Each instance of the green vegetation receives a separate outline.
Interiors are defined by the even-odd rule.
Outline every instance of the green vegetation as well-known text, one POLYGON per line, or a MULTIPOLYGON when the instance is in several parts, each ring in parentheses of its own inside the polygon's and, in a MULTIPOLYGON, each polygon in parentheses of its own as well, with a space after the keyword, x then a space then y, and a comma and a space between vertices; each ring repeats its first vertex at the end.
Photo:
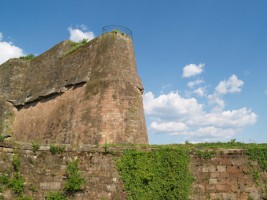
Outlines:
POLYGON ((4 115, 3 120, 1 125, 0 123, 0 129, 2 133, 1 135, 5 138, 11 136, 13 133, 13 127, 12 129, 11 125, 13 122, 14 118, 15 118, 13 113, 11 112, 4 112, 4 115))
POLYGON ((20 59, 27 60, 31 60, 35 58, 35 57, 37 57, 32 54, 28 54, 28 55, 20 57, 20 59))
POLYGON ((5 138, 4 136, 0 134, 0 142, 3 142, 5 138))
POLYGON ((67 199, 65 195, 61 192, 50 192, 46 195, 45 199, 48 200, 66 200, 67 199))
POLYGON ((33 200, 33 198, 25 196, 21 196, 23 197, 19 197, 15 200, 33 200))
POLYGON ((12 161, 12 165, 15 172, 13 175, 9 174, 5 172, 3 172, 0 176, 0 187, 2 188, 6 187, 12 190, 12 192, 20 196, 21 196, 22 192, 23 194, 24 188, 24 178, 20 175, 19 171, 20 163, 19 154, 15 154, 13 157, 12 161))
POLYGON ((123 33, 119 30, 115 29, 111 31, 113 32, 112 33, 118 34, 119 33, 123 33))
POLYGON ((67 166, 66 173, 66 178, 65 189, 67 192, 71 192, 71 193, 82 190, 82 187, 85 182, 84 178, 81 176, 78 167, 78 160, 74 160, 76 161, 69 162, 67 166))
POLYGON ((116 29, 112 30, 113 35, 114 34, 116 34, 127 35, 125 33, 117 29, 116 29))
POLYGON ((32 145, 32 150, 35 154, 39 149, 40 147, 39 143, 35 142, 33 142, 32 145))
POLYGON ((196 155, 203 159, 210 159, 214 157, 215 157, 216 153, 214 150, 204 150, 206 151, 202 150, 197 150, 196 153, 196 155))
POLYGON ((50 145, 50 152, 53 154, 59 154, 64 152, 65 150, 65 146, 50 145))
MULTIPOLYGON (((193 144, 187 141, 186 144, 162 145, 156 145, 110 144, 106 142, 103 146, 103 154, 114 155, 119 155, 122 153, 116 152, 116 148, 120 149, 126 149, 120 157, 116 161, 117 167, 124 183, 124 187, 129 200, 137 200, 180 199, 184 200, 189 199, 190 190, 192 186, 193 178, 189 171, 190 153, 204 159, 211 159, 216 156, 216 152, 223 151, 220 149, 245 149, 244 154, 249 158, 248 165, 250 163, 249 172, 262 194, 267 194, 267 178, 262 174, 267 172, 267 144, 245 144, 232 139, 231 141, 224 143, 219 142, 215 143, 207 143, 193 144)), ((31 200, 31 197, 24 196, 26 191, 36 192, 37 188, 29 184, 25 185, 25 180, 20 171, 21 160, 18 153, 14 153, 11 162, 11 169, 0 173, 0 193, 7 189, 11 190, 16 200, 31 200)), ((75 192, 84 190, 85 181, 80 172, 78 166, 78 160, 68 162, 66 172, 66 178, 64 182, 64 189, 58 192, 52 191, 46 194, 46 200, 64 200, 72 198, 75 192)), ((55 145, 51 145, 50 150, 52 154, 58 154, 65 151, 65 146, 55 145)), ((38 143, 32 143, 32 151, 36 152, 40 147, 38 143)))
POLYGON ((87 39, 84 39, 79 42, 72 42, 71 47, 68 51, 63 54, 63 58, 64 57, 72 53, 89 42, 88 41, 87 39))
POLYGON ((8 188, 12 190, 12 192, 18 195, 21 195, 24 190, 24 181, 23 177, 18 173, 20 172, 16 172, 13 176, 13 177, 6 173, 2 173, 0 176, 0 186, 3 188, 7 187, 8 188))
POLYGON ((12 165, 15 172, 19 172, 20 162, 19 154, 15 154, 12 159, 12 165))
POLYGON ((175 199, 182 200, 189 199, 190 190, 193 179, 189 172, 189 153, 188 149, 179 146, 173 147, 165 147, 163 146, 148 152, 133 150, 126 150, 121 158, 117 162, 117 167, 124 182, 127 193, 130 200, 140 200, 144 199, 147 200, 175 199))
POLYGON ((16 172, 13 178, 12 177, 9 181, 8 187, 16 194, 17 194, 21 195, 24 190, 24 178, 18 173, 20 172, 16 172))
POLYGON ((248 147, 247 152, 247 154, 249 158, 250 159, 254 161, 257 161, 262 171, 267 172, 267 145, 263 146, 253 147, 248 147))

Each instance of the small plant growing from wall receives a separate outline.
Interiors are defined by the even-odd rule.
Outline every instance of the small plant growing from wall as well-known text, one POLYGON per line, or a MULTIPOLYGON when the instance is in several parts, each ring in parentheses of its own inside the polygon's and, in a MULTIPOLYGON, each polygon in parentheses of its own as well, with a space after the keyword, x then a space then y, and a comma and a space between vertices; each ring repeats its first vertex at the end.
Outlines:
POLYGON ((20 59, 25 60, 31 60, 35 58, 35 57, 37 57, 32 54, 28 54, 28 55, 20 57, 20 59))
POLYGON ((73 193, 82 190, 82 186, 84 185, 85 181, 83 177, 81 175, 78 168, 78 160, 76 160, 68 163, 66 171, 66 177, 65 190, 70 193, 73 193))
POLYGON ((3 142, 5 138, 4 136, 0 134, 0 142, 3 142))
POLYGON ((20 174, 19 172, 16 172, 14 175, 9 181, 8 185, 11 190, 16 194, 21 195, 23 193, 24 189, 24 179, 20 174))
POLYGON ((215 157, 216 153, 213 149, 212 151, 210 150, 204 150, 206 151, 201 150, 197 150, 196 153, 196 154, 199 158, 206 159, 210 159, 214 157, 215 157))
POLYGON ((19 172, 20 162, 19 154, 15 154, 13 157, 12 161, 12 165, 15 172, 19 172))
POLYGON ((79 42, 72 42, 71 47, 68 51, 64 53, 63 57, 68 55, 72 53, 89 42, 88 41, 87 39, 84 39, 79 42))
POLYGON ((113 32, 112 33, 118 34, 119 33, 123 33, 119 30, 115 29, 111 31, 113 32))
POLYGON ((39 149, 40 147, 39 143, 35 142, 33 142, 32 145, 32 150, 35 154, 39 149))
POLYGON ((10 189, 14 194, 18 195, 19 198, 23 197, 22 192, 23 194, 24 188, 24 179, 20 174, 19 169, 20 165, 20 161, 19 154, 15 154, 13 157, 12 161, 12 165, 14 170, 14 174, 11 174, 4 172, 0 175, 0 186, 3 186, 10 189))
POLYGON ((48 200, 66 200, 67 199, 65 195, 61 192, 50 192, 46 195, 45 199, 48 200))
POLYGON ((53 155, 63 153, 65 151, 65 147, 64 146, 50 145, 50 151, 53 155))

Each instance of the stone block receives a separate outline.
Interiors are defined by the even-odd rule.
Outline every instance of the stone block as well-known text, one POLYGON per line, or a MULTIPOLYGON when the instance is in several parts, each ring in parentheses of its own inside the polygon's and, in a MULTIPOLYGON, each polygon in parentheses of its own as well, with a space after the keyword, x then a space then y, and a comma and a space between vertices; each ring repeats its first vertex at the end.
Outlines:
POLYGON ((224 166, 218 165, 217 167, 217 171, 220 172, 226 172, 226 166, 224 166))
POLYGON ((241 172, 239 168, 237 167, 239 166, 234 165, 232 166, 227 166, 227 172, 232 173, 234 173, 241 172))
POLYGON ((224 193, 222 194, 223 200, 240 200, 237 198, 237 194, 228 192, 229 193, 224 193))
POLYGON ((208 184, 207 186, 206 184, 206 191, 207 193, 216 192, 216 188, 215 185, 208 184))
POLYGON ((206 165, 208 166, 203 166, 202 168, 202 172, 216 172, 216 167, 213 165, 206 165))
POLYGON ((222 199, 222 195, 217 193, 210 193, 209 196, 210 196, 210 200, 215 200, 222 199))
POLYGON ((214 184, 218 184, 219 182, 219 180, 215 178, 211 178, 213 179, 209 179, 209 184, 214 185, 214 184))
POLYGON ((211 172, 210 175, 211 178, 219 178, 220 177, 220 173, 216 172, 211 172))
POLYGON ((249 193, 245 193, 243 192, 239 194, 238 197, 239 200, 248 200, 249 195, 247 194, 249 193))
POLYGON ((44 183, 40 183, 40 188, 43 190, 60 190, 61 188, 61 183, 59 182, 42 182, 44 183))
POLYGON ((224 184, 218 184, 214 187, 216 187, 216 191, 219 192, 227 192, 231 191, 231 189, 230 185, 224 184))
POLYGON ((244 191, 245 192, 250 193, 254 193, 258 190, 257 189, 255 186, 250 187, 252 186, 245 186, 244 191))

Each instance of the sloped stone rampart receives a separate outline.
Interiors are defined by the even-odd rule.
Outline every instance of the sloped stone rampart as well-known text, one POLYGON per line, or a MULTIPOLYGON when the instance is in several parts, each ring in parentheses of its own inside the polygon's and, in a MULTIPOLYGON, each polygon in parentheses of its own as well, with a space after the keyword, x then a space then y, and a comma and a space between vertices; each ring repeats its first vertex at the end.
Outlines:
POLYGON ((89 144, 110 144, 131 143, 148 144, 142 97, 143 87, 137 72, 133 47, 131 39, 120 34, 107 33, 95 39, 73 52, 69 53, 73 45, 72 41, 64 41, 30 61, 15 59, 10 60, 0 66, 0 133, 9 137, 12 141, 48 143, 56 143, 76 145, 89 144))

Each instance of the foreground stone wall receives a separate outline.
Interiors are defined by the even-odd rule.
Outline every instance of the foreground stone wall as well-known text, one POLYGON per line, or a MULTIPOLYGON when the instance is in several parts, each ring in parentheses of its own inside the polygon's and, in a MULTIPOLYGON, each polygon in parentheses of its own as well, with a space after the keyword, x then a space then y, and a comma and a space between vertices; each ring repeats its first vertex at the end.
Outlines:
MULTIPOLYGON (((47 193, 53 191, 63 191, 66 178, 66 167, 68 162, 77 159, 79 160, 79 171, 85 179, 85 184, 82 191, 76 193, 72 198, 76 200, 90 200, 127 199, 127 195, 124 190, 124 186, 116 167, 115 160, 119 158, 125 149, 121 147, 106 148, 84 146, 75 148, 68 146, 63 153, 53 155, 49 150, 49 146, 43 146, 35 153, 33 153, 31 145, 16 145, 8 143, 0 143, 0 174, 4 173, 14 174, 12 160, 15 154, 19 155, 21 162, 19 171, 25 180, 25 189, 24 194, 30 196, 34 199, 44 199, 47 193)), ((257 200, 264 199, 264 189, 266 189, 266 183, 254 180, 252 174, 253 170, 260 172, 257 162, 248 160, 243 150, 234 149, 236 150, 218 150, 214 157, 210 159, 205 159, 200 157, 194 153, 191 154, 190 169, 191 173, 194 177, 190 199, 195 200, 216 200, 220 199, 225 200, 245 200, 250 199, 257 200)), ((9 190, 5 190, 0 193, 5 200, 14 199, 16 196, 9 190)), ((266 178, 266 173, 261 172, 260 176, 266 178)), ((143 147, 145 151, 150 151, 149 147, 143 147)))
MULTIPOLYGON (((79 161, 79 171, 85 179, 85 184, 82 192, 76 192, 72 198, 76 200, 101 200, 126 199, 126 194, 123 190, 123 184, 116 169, 114 158, 115 160, 116 156, 110 154, 106 154, 102 148, 91 148, 75 149, 71 148, 67 149, 62 153, 53 155, 49 150, 49 147, 43 146, 35 153, 33 153, 29 145, 24 147, 16 148, 13 146, 5 145, 5 147, 0 147, 0 174, 7 173, 11 176, 15 174, 12 164, 12 160, 15 154, 19 155, 20 161, 19 173, 22 175, 25 180, 25 188, 24 195, 37 200, 45 199, 45 197, 49 192, 62 191, 64 190, 64 185, 66 181, 66 173, 67 163, 76 159, 79 161)), ((5 200, 11 200, 16 199, 16 195, 8 189, 0 192, 5 200)))
POLYGON ((137 72, 133 47, 131 39, 121 34, 107 33, 95 39, 73 52, 69 53, 73 43, 69 41, 65 41, 57 45, 46 52, 30 61, 15 59, 10 60, 0 66, 0 134, 11 137, 13 141, 48 143, 46 144, 56 143, 76 145, 91 144, 131 143, 148 144, 142 97, 143 87, 137 72))
MULTIPOLYGON (((251 199, 256 200, 263 199, 263 194, 261 194, 259 185, 257 187, 255 180, 253 180, 252 174, 253 170, 260 171, 259 167, 257 163, 249 161, 245 155, 245 151, 240 149, 226 150, 221 149, 217 151, 216 155, 210 159, 203 159, 196 155, 192 155, 191 160, 191 169, 192 173, 195 178, 194 182, 193 187, 192 199, 197 200, 204 200, 209 199, 214 200, 218 199, 231 200, 244 200, 251 199)), ((264 187, 264 183, 257 183, 260 184, 264 187)))

